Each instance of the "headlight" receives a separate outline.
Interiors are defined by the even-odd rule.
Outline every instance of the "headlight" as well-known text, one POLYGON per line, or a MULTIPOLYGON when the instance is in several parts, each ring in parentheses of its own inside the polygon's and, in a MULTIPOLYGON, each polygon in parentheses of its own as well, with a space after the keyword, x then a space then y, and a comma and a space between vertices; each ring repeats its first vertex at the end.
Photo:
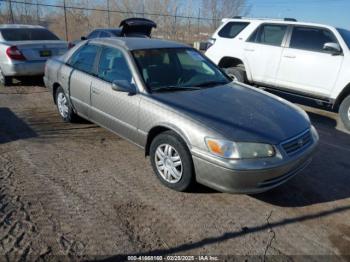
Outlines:
POLYGON ((234 142, 209 138, 204 139, 208 148, 211 153, 218 156, 229 159, 244 159, 273 157, 276 153, 274 148, 272 145, 259 143, 239 142, 234 142))

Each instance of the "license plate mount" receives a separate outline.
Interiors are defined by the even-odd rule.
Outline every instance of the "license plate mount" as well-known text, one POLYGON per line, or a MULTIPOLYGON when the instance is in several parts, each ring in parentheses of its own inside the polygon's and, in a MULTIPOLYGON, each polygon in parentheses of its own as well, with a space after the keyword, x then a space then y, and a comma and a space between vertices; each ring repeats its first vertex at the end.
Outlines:
POLYGON ((40 52, 40 56, 43 57, 48 57, 52 56, 52 54, 51 50, 41 50, 40 52))

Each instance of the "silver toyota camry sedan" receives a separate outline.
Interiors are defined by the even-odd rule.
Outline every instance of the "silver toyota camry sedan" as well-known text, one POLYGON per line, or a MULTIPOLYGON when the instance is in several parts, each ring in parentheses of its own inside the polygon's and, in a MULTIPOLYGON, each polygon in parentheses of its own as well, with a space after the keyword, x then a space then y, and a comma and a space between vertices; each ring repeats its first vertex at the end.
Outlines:
POLYGON ((45 63, 47 59, 53 56, 58 56, 64 54, 68 48, 68 43, 59 39, 57 36, 42 26, 10 24, 8 25, 0 25, 0 84, 5 85, 10 85, 12 82, 12 77, 23 76, 43 75, 45 63))
POLYGON ((318 135, 305 112, 287 101, 245 85, 234 82, 209 60, 194 49, 180 43, 151 39, 127 38, 103 39, 82 42, 62 57, 49 60, 46 65, 44 81, 47 87, 51 89, 59 113, 64 121, 71 122, 80 116, 114 132, 144 149, 146 156, 150 156, 150 161, 155 174, 164 185, 177 191, 186 191, 195 181, 220 191, 235 193, 260 193, 282 184, 304 169, 310 162, 318 140, 318 135))

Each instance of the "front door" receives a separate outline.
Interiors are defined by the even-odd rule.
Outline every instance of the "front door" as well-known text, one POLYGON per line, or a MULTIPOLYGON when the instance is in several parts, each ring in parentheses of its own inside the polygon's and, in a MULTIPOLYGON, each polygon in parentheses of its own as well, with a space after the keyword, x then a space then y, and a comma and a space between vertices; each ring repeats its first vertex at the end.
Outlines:
POLYGON ((104 47, 101 53, 98 66, 98 73, 92 82, 91 91, 91 116, 94 121, 128 139, 133 140, 137 137, 137 130, 140 95, 127 92, 117 91, 112 89, 112 82, 119 80, 124 81, 130 84, 130 87, 134 86, 132 74, 127 61, 123 52, 116 48, 104 47))
POLYGON ((332 32, 327 29, 321 28, 311 27, 295 26, 293 30, 289 46, 289 48, 285 48, 283 52, 276 80, 276 85, 296 91, 307 93, 311 93, 317 96, 329 96, 336 82, 343 60, 343 55, 335 55, 323 50, 324 43, 330 43, 328 42, 339 43, 332 32))

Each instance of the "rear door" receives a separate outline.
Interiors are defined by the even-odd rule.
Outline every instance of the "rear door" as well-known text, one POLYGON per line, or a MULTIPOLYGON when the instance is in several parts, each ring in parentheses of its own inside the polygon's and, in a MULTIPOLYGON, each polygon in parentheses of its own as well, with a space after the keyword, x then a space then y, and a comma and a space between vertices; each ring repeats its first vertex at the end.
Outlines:
POLYGON ((95 74, 96 66, 96 58, 99 51, 100 47, 90 44, 86 44, 76 51, 68 62, 69 66, 73 68, 73 69, 67 77, 68 78, 69 86, 70 97, 74 107, 80 114, 88 118, 90 117, 89 111, 90 105, 90 90, 92 81, 95 74))
POLYGON ((91 118, 96 122, 103 126, 108 128, 119 134, 123 137, 135 141, 137 138, 137 131, 138 115, 140 99, 140 94, 131 95, 127 92, 116 91, 112 89, 112 83, 116 80, 124 80, 131 84, 133 84, 132 74, 126 58, 126 54, 119 49, 110 47, 104 47, 101 53, 98 65, 97 76, 92 82, 91 95, 91 118))
POLYGON ((331 42, 338 43, 337 39, 331 31, 325 28, 304 26, 295 26, 292 32, 289 47, 284 49, 282 56, 281 61, 276 79, 276 85, 280 87, 289 89, 318 96, 329 96, 335 84, 343 61, 343 55, 335 55, 323 50, 324 43, 331 42))
POLYGON ((248 39, 244 46, 244 55, 248 63, 251 70, 252 77, 254 82, 270 85, 274 83, 283 49, 283 45, 286 40, 288 25, 282 24, 262 24, 248 39))

